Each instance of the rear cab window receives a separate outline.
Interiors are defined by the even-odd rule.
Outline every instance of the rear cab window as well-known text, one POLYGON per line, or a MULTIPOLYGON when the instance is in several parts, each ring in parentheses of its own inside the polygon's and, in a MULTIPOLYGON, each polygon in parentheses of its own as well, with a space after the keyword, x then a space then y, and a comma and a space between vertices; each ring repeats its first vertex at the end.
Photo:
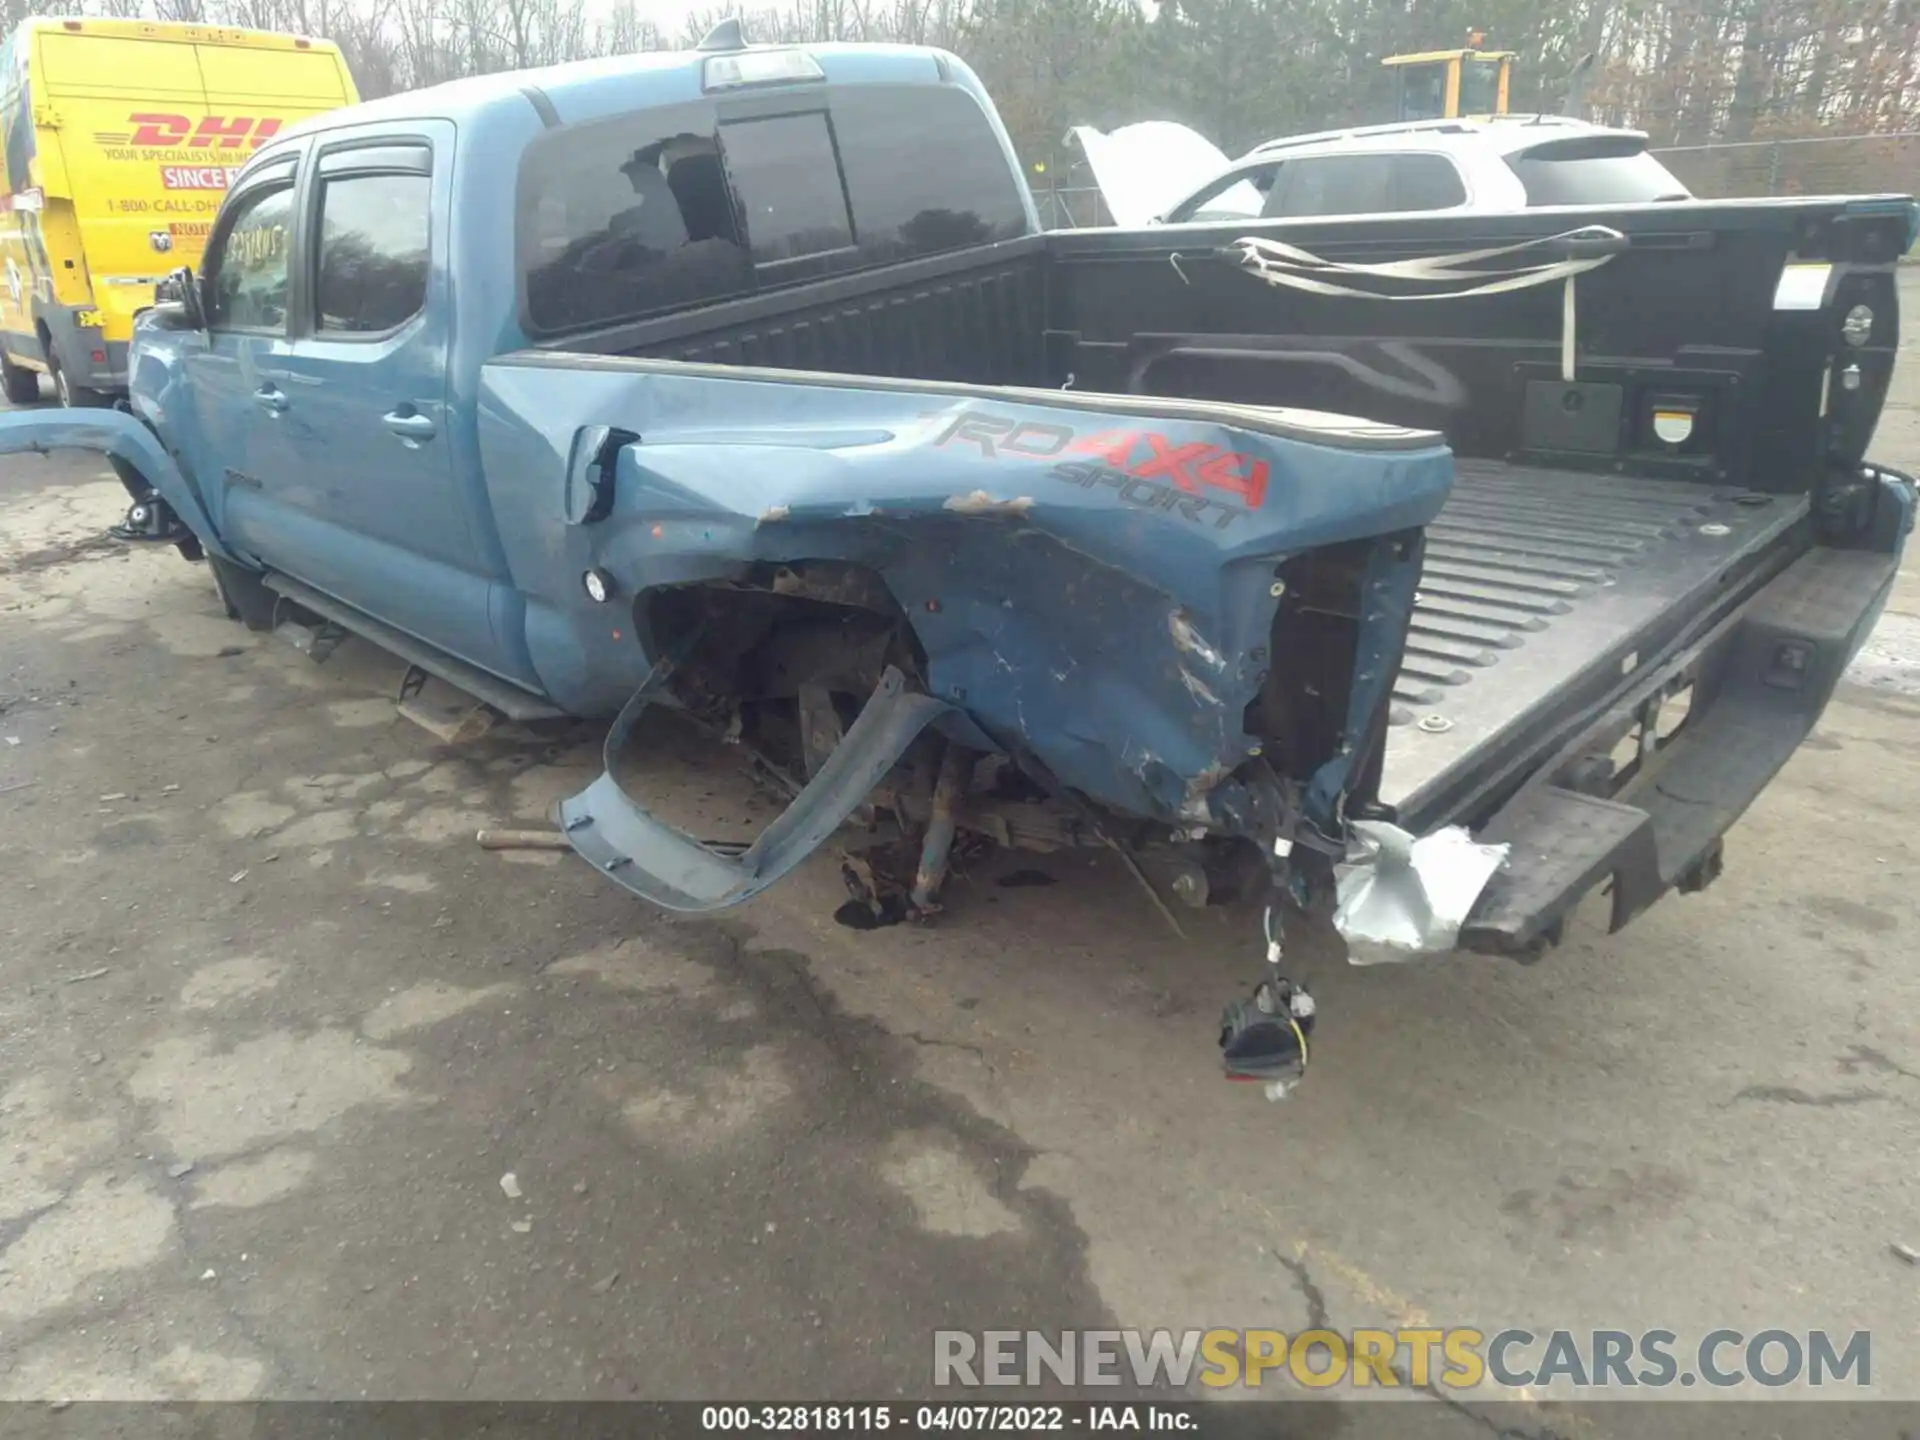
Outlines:
POLYGON ((1494 114, 1499 108, 1500 88, 1499 82, 1500 66, 1496 61, 1466 57, 1461 63, 1458 114, 1470 116, 1494 114))
POLYGON ((970 94, 958 88, 876 85, 844 88, 832 96, 832 112, 863 263, 886 263, 1012 238, 1025 232, 1027 221, 1022 191, 983 110, 970 94), (939 155, 939 164, 927 164, 929 155, 939 155))
POLYGON ((727 179, 713 106, 653 108, 616 119, 551 131, 529 146, 522 161, 517 208, 517 242, 529 329, 549 334, 728 298, 751 290, 754 278, 733 188, 727 179))
POLYGON ((529 333, 549 335, 706 304, 800 281, 1016 236, 1027 228, 1023 196, 985 113, 972 96, 955 86, 872 85, 829 88, 649 110, 548 132, 523 156, 516 209, 517 244, 529 333))
POLYGON ((721 145, 740 209, 750 253, 756 266, 776 266, 853 247, 853 226, 830 123, 824 110, 737 120, 720 126, 721 145))

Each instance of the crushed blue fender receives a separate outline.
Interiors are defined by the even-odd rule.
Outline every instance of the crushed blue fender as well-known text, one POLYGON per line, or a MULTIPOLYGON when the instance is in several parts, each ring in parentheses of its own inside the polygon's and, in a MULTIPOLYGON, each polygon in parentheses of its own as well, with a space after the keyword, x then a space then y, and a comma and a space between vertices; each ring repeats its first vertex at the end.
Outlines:
MULTIPOLYGON (((1234 777, 1262 749, 1246 717, 1271 672, 1285 682, 1291 656, 1271 653, 1284 562, 1326 546, 1414 534, 1437 516, 1452 486, 1451 455, 1435 434, 1314 413, 1158 398, 1032 390, 528 352, 487 364, 478 401, 479 446, 465 522, 483 527, 491 626, 513 662, 559 707, 584 716, 624 710, 619 736, 659 693, 641 681, 666 674, 633 623, 635 600, 676 587, 754 584, 785 567, 840 563, 878 578, 919 651, 914 676, 872 700, 828 768, 746 857, 703 855, 605 778, 569 803, 578 847, 605 872, 673 908, 735 904, 776 878, 831 833, 926 726, 969 748, 1007 754, 1055 793, 1125 818, 1245 835, 1258 804, 1234 777), (581 581, 596 571, 614 605, 594 602, 581 581)), ((1418 547, 1380 545, 1367 565, 1356 664, 1338 755, 1302 783, 1306 821, 1332 834, 1396 665, 1418 576, 1418 547)), ((0 415, 0 453, 75 448, 99 451, 138 471, 213 554, 232 559, 215 526, 221 513, 138 418, 113 411, 29 411, 0 415)))
POLYGON ((604 747, 605 771, 587 790, 562 802, 558 815, 572 846, 601 872, 651 903, 682 912, 704 912, 742 903, 786 875, 831 836, 881 780, 925 727, 950 709, 942 702, 906 689, 902 674, 890 668, 831 758, 774 823, 745 852, 734 858, 693 840, 655 818, 623 791, 615 777, 615 766, 636 721, 663 689, 670 671, 663 665, 625 708, 610 731, 604 747))
POLYGON ((113 409, 61 409, 0 411, 0 454, 47 453, 59 450, 85 450, 99 453, 131 467, 160 495, 200 541, 204 549, 225 559, 232 558, 215 530, 198 493, 151 430, 133 415, 113 409))
MULTIPOLYGON (((484 371, 482 449, 508 568, 527 605, 532 662, 554 695, 588 697, 610 677, 593 634, 604 613, 581 599, 580 574, 595 568, 630 596, 660 586, 740 583, 767 566, 836 560, 879 575, 925 654, 925 690, 948 708, 939 728, 958 742, 1036 763, 1062 788, 1124 816, 1203 826, 1217 820, 1212 793, 1260 748, 1245 718, 1270 669, 1284 674, 1289 657, 1269 654, 1281 561, 1319 547, 1417 530, 1435 517, 1451 489, 1451 456, 1434 434, 1315 414, 1159 399, 957 386, 545 354, 498 361, 484 371), (579 493, 580 436, 598 429, 632 437, 602 452, 597 497, 579 493), (573 495, 522 478, 569 474, 573 495)), ((1370 570, 1361 649, 1373 663, 1348 706, 1350 726, 1364 725, 1390 682, 1417 581, 1418 554, 1370 570)), ((1330 827, 1361 739, 1356 728, 1348 754, 1312 787, 1330 827)), ((602 784, 593 808, 603 824, 614 795, 602 784)))

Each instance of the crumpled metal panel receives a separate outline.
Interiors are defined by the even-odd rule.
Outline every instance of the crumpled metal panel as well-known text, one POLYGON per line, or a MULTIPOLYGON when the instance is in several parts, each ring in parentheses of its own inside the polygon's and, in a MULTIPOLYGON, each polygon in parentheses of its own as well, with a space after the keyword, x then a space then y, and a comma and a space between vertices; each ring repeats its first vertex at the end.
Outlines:
POLYGON ((1356 849, 1336 870, 1338 899, 1334 925, 1347 941, 1350 960, 1355 966, 1397 962, 1456 949, 1461 927, 1485 886, 1506 859, 1509 845, 1476 843, 1464 827, 1447 827, 1418 838, 1388 822, 1357 820, 1350 823, 1356 849))
POLYGON ((0 454, 44 452, 69 449, 94 451, 131 465, 160 495, 211 554, 232 559, 203 507, 198 490, 187 480, 154 433, 133 416, 117 409, 61 409, 0 411, 0 454))
POLYGON ((916 736, 949 708, 930 697, 907 690, 899 671, 889 668, 839 747, 783 813, 742 854, 727 855, 661 822, 625 792, 615 775, 616 763, 641 713, 664 692, 665 670, 639 689, 611 728, 604 745, 605 771, 587 789, 560 802, 558 816, 570 844, 597 869, 637 895, 667 909, 698 914, 742 903, 784 876, 831 835, 893 766, 916 736))
MULTIPOLYGON (((1269 655, 1275 563, 1300 550, 1422 526, 1436 515, 1451 486, 1451 457, 1435 435, 1360 421, 1258 407, 533 353, 488 365, 481 397, 484 468, 515 590, 525 597, 531 661, 552 694, 571 709, 615 708, 635 686, 633 639, 583 596, 579 577, 590 566, 614 576, 624 596, 654 586, 736 579, 754 563, 839 559, 880 574, 925 649, 930 692, 958 711, 943 727, 961 738, 1024 750, 1069 787, 1122 813, 1171 821, 1202 818, 1205 794, 1253 751, 1243 715, 1277 657, 1269 655), (566 474, 581 430, 611 426, 638 436, 613 457, 613 499, 604 521, 567 525, 566 474)), ((1416 574, 1406 567, 1382 581, 1408 593, 1377 611, 1397 649, 1416 574)))

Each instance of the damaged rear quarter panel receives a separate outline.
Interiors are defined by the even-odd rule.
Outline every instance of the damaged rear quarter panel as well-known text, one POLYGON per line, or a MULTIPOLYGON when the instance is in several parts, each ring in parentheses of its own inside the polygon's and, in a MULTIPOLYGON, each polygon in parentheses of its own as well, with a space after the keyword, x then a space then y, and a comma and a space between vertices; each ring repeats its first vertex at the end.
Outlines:
POLYGON ((647 663, 631 635, 631 597, 652 587, 737 578, 755 563, 832 559, 878 572, 910 621, 927 656, 930 691, 959 707, 990 740, 1023 744, 1067 785, 1124 813, 1168 819, 1249 753, 1243 714, 1269 667, 1275 562, 1306 549, 1425 525, 1451 487, 1451 456, 1433 435, 1246 407, 531 353, 487 365, 483 376, 481 450, 533 666, 557 701, 583 714, 613 710, 638 685, 647 663), (618 449, 605 519, 567 524, 564 487, 577 432, 598 424, 640 437, 618 449), (592 605, 580 582, 590 566, 616 578, 622 604, 592 605))

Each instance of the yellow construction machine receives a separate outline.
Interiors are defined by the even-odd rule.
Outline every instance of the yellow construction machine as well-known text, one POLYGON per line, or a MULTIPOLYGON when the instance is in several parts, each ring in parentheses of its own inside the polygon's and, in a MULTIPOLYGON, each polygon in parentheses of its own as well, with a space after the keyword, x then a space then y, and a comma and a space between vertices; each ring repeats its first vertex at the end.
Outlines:
POLYGON ((1475 30, 1464 48, 1397 55, 1385 58, 1382 63, 1395 71, 1396 120, 1403 121, 1434 119, 1481 118, 1503 115, 1508 111, 1509 81, 1515 52, 1484 50, 1484 34, 1475 30))

